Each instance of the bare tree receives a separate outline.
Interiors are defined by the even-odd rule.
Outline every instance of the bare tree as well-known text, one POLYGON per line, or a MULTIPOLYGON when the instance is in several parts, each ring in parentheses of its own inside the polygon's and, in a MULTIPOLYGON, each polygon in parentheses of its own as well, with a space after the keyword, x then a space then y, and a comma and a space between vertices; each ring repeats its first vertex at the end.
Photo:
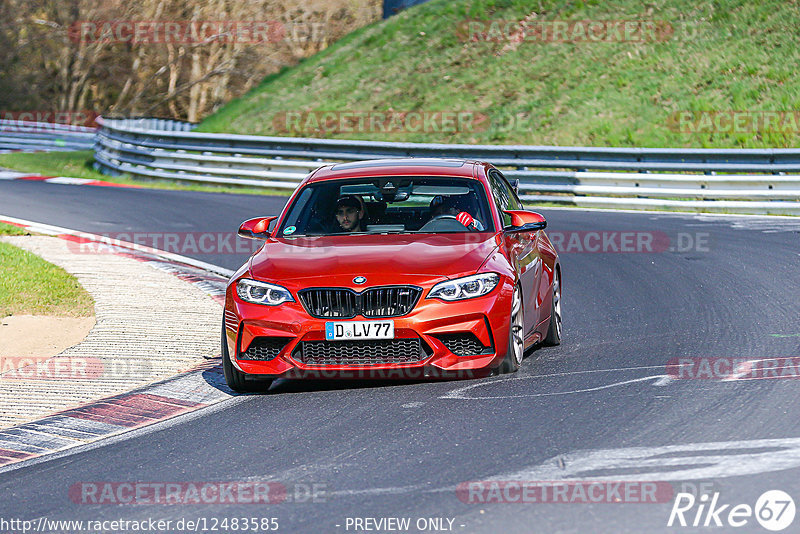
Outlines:
POLYGON ((339 37, 380 17, 379 0, 253 0, 246 2, 230 0, 142 0, 132 3, 119 0, 4 0, 0 5, 0 90, 0 102, 5 107, 25 108, 54 106, 61 110, 95 109, 107 114, 167 116, 197 121, 229 100, 246 92, 267 75, 323 49, 339 37), (162 35, 154 42, 136 40, 133 32, 118 33, 123 24, 137 21, 173 22, 179 27, 178 38, 162 35), (253 28, 266 28, 267 32, 254 35, 253 28))

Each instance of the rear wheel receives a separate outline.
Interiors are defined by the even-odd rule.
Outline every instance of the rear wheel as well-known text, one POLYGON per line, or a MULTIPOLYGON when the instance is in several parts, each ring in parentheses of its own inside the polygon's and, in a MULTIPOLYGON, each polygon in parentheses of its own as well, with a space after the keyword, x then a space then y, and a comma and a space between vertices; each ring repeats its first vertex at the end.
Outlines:
POLYGON ((560 271, 556 270, 553 285, 551 316, 548 331, 543 344, 550 346, 555 346, 561 343, 562 329, 561 300, 560 271))
POLYGON ((501 364, 500 369, 500 373, 512 373, 518 370, 523 358, 524 352, 523 326, 524 324, 524 314, 521 291, 518 285, 516 286, 513 293, 512 300, 508 347, 505 358, 501 364))
POLYGON ((230 358, 227 342, 224 323, 222 329, 221 347, 223 371, 227 385, 236 392, 264 392, 269 388, 273 380, 271 379, 247 379, 245 374, 238 370, 233 364, 230 358))

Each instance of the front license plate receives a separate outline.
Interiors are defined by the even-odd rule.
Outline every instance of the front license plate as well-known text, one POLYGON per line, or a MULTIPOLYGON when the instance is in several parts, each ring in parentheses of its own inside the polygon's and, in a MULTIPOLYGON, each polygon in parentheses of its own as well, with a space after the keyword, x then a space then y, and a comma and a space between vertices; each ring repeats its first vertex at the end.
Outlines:
POLYGON ((326 340, 362 340, 385 339, 394 339, 394 322, 390 320, 386 321, 361 321, 339 322, 326 322, 326 340))

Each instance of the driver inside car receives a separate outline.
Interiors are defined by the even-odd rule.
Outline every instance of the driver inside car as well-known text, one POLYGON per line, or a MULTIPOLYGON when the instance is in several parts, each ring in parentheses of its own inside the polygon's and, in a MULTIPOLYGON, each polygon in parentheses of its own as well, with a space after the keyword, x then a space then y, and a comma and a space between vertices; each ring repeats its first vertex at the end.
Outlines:
POLYGON ((364 221, 365 211, 362 199, 356 195, 347 195, 340 197, 337 201, 334 214, 340 229, 341 230, 348 233, 355 232, 363 232, 362 224, 364 221))
POLYGON ((468 229, 475 231, 483 231, 484 227, 481 222, 470 215, 468 206, 469 202, 467 196, 449 196, 437 195, 431 200, 430 207, 431 215, 432 219, 446 215, 452 216, 468 229))

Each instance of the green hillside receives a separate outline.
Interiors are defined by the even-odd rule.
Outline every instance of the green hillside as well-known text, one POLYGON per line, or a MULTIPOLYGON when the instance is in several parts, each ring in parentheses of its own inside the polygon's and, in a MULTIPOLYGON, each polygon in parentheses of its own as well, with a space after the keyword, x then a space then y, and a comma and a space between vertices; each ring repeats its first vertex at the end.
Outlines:
POLYGON ((200 131, 398 141, 610 146, 777 147, 800 146, 800 86, 798 82, 800 5, 784 0, 724 0, 590 1, 434 0, 357 31, 295 67, 268 78, 248 94, 230 103, 201 123, 200 131), (528 21, 525 39, 517 28, 490 21, 528 21), (626 35, 623 26, 608 21, 628 21, 635 30, 626 35), (446 120, 459 112, 455 124, 446 120))

